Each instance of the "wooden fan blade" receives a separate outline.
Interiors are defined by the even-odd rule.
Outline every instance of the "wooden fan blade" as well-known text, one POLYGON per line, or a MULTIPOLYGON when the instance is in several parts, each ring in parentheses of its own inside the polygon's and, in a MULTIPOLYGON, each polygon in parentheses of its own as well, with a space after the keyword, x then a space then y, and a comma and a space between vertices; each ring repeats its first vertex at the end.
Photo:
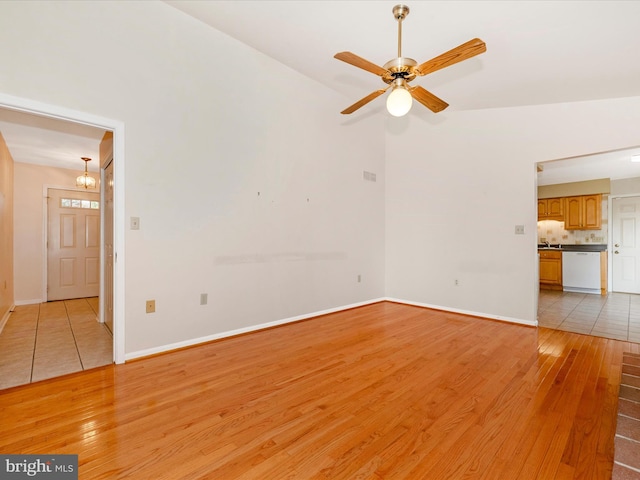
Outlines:
POLYGON ((409 90, 413 98, 431 110, 435 113, 439 112, 443 110, 448 107, 448 104, 425 89, 419 85, 415 87, 410 87, 409 90))
POLYGON ((344 110, 339 113, 343 114, 348 114, 352 113, 366 104, 383 94, 388 88, 378 90, 373 92, 344 110))
POLYGON ((386 74, 387 70, 364 59, 350 52, 341 52, 334 55, 334 58, 338 59, 352 65, 377 75, 382 76, 386 74))
POLYGON ((422 64, 415 68, 415 70, 418 75, 425 75, 446 67, 447 67, 485 52, 486 50, 486 45, 482 40, 475 38, 465 43, 422 64))

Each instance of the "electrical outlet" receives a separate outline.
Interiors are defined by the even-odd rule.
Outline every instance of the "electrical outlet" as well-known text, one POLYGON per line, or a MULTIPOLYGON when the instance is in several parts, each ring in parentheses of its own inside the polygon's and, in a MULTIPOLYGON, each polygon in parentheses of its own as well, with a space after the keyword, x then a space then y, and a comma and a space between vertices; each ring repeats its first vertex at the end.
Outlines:
POLYGON ((207 305, 208 299, 208 294, 206 293, 202 293, 200 296, 200 305, 207 305))
POLYGON ((524 235, 525 231, 525 226, 523 225, 515 225, 515 234, 520 235, 524 235))
POLYGON ((146 303, 146 313, 154 313, 155 311, 156 306, 155 305, 155 300, 147 300, 146 303))
POLYGON ((459 286, 459 280, 457 279, 454 280, 454 285, 457 286, 459 286))

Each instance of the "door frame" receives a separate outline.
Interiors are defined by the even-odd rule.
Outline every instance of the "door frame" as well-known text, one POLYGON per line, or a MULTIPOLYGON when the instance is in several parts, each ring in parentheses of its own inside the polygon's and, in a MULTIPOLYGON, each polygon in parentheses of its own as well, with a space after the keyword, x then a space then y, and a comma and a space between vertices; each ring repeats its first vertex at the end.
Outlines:
POLYGON ((607 292, 613 292, 613 247, 613 199, 636 197, 640 197, 640 193, 632 193, 630 194, 614 194, 616 195, 609 194, 608 199, 607 213, 608 219, 608 235, 607 244, 608 242, 607 259, 608 264, 607 273, 607 292))
MULTIPOLYGON (((48 117, 73 123, 78 123, 113 132, 114 203, 114 283, 113 288, 114 296, 113 301, 114 317, 113 321, 114 357, 114 362, 118 364, 125 362, 125 223, 124 197, 125 187, 124 166, 125 162, 124 133, 124 123, 120 121, 33 100, 9 95, 0 92, 0 108, 5 108, 35 115, 48 117)), ((101 237, 100 251, 102 256, 104 250, 103 241, 101 237)), ((100 198, 103 202, 104 189, 101 188, 100 198)), ((101 176, 103 175, 103 170, 101 165, 101 176)), ((103 286, 101 281, 101 296, 103 286)), ((105 259, 101 258, 101 264, 105 259)))

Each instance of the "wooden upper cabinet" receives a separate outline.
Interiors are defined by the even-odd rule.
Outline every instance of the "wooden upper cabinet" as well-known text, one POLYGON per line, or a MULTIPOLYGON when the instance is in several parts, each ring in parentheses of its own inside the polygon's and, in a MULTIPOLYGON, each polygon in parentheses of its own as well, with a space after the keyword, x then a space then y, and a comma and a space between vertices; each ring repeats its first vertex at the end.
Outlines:
POLYGON ((583 228, 591 230, 594 229, 601 229, 602 225, 602 203, 601 194, 589 195, 583 197, 584 206, 583 211, 584 221, 583 228))
POLYGON ((565 219, 564 226, 566 230, 577 229, 582 229, 583 211, 583 203, 581 200, 582 197, 567 197, 566 200, 566 214, 565 219))
POLYGON ((538 220, 543 220, 547 218, 547 208, 548 202, 547 204, 547 199, 539 199, 538 202, 538 220))
POLYGON ((549 198, 547 206, 547 214, 550 220, 551 219, 564 220, 564 198, 549 198))
POLYGON ((602 222, 601 213, 601 206, 602 198, 601 194, 596 194, 592 195, 567 197, 565 203, 565 219, 564 228, 567 230, 594 230, 601 229, 602 222))
POLYGON ((547 199, 538 199, 538 220, 557 220, 561 221, 564 220, 564 198, 551 198, 547 199))

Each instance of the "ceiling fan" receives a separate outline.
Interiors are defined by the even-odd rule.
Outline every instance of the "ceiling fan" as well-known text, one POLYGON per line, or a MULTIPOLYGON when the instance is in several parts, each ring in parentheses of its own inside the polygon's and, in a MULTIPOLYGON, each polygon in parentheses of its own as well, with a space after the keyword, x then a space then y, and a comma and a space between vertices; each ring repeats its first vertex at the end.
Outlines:
POLYGON ((393 116, 403 116, 410 110, 412 103, 412 98, 436 113, 441 111, 448 107, 447 103, 420 86, 410 87, 409 83, 417 76, 423 76, 433 72, 473 57, 486 51, 486 45, 482 40, 475 38, 419 65, 415 60, 402 56, 401 49, 402 22, 409 13, 409 6, 399 4, 395 6, 392 11, 395 18, 398 22, 398 57, 388 62, 381 67, 350 52, 342 52, 335 54, 335 58, 377 75, 389 86, 373 92, 347 108, 340 113, 347 114, 352 113, 381 95, 391 87, 391 92, 387 99, 387 109, 393 116))

